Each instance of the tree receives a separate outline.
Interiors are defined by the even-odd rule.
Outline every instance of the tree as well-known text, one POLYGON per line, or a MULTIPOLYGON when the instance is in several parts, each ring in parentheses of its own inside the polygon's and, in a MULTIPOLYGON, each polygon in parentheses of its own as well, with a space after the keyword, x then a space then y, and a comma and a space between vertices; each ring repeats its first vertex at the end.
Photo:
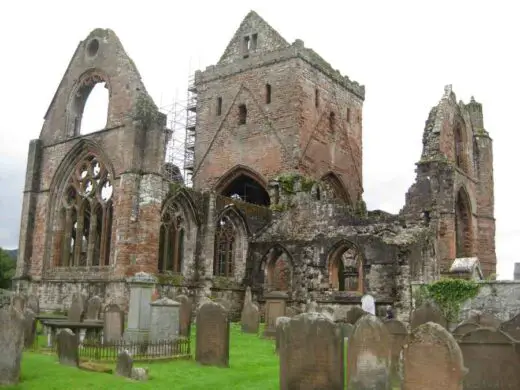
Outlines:
POLYGON ((15 274, 16 266, 16 262, 4 249, 0 248, 0 288, 7 289, 11 288, 11 280, 15 274))

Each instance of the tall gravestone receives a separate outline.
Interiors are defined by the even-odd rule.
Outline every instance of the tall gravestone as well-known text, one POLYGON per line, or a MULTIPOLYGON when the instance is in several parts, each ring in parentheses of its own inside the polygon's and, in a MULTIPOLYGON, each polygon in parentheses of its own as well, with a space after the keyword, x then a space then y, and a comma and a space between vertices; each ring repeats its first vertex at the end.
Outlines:
POLYGON ((464 380, 464 389, 470 389, 503 390, 516 390, 520 389, 520 358, 519 351, 520 343, 501 331, 490 328, 479 328, 464 334, 459 341, 459 345, 462 351, 464 364, 469 371, 464 380))
POLYGON ((121 340, 123 335, 124 325, 124 313, 122 309, 116 304, 110 304, 105 308, 104 317, 104 322, 103 335, 105 343, 112 343, 121 340))
POLYGON ((86 297, 82 294, 77 292, 72 295, 71 304, 68 311, 68 321, 73 322, 82 322, 84 318, 86 307, 86 297))
POLYGON ((174 299, 180 303, 179 318, 179 336, 182 337, 189 338, 191 333, 192 313, 193 308, 192 307, 192 301, 188 296, 184 295, 179 295, 174 299))
POLYGON ((346 316, 345 322, 353 325, 362 317, 367 314, 362 308, 358 306, 354 306, 349 310, 347 311, 346 316))
POLYGON ((21 312, 13 307, 5 307, 0 310, 0 385, 14 385, 18 383, 20 378, 20 367, 24 343, 24 335, 23 316, 21 312))
POLYGON ((400 355, 404 344, 408 335, 406 327, 403 323, 395 319, 392 319, 384 321, 384 325, 388 332, 390 336, 391 344, 391 377, 393 383, 400 381, 399 368, 400 355))
POLYGON ((26 299, 24 295, 17 293, 11 297, 11 304, 14 308, 22 313, 24 313, 23 312, 25 308, 26 299))
POLYGON ((408 338, 403 351, 403 371, 404 375, 402 387, 403 390, 462 390, 463 378, 467 371, 464 366, 462 352, 454 337, 440 324, 432 322, 427 322, 414 329, 408 338))
POLYGON ((272 292, 265 295, 265 322, 264 337, 272 338, 276 336, 276 318, 286 316, 286 302, 288 298, 287 293, 283 292, 272 292))
POLYGON ((344 343, 341 328, 320 313, 313 312, 300 314, 287 321, 279 322, 281 332, 279 344, 280 384, 280 390, 290 390, 294 389, 305 390, 325 389, 332 390, 343 390, 345 381, 344 374, 344 343))
POLYGON ((88 300, 85 318, 87 320, 99 320, 101 312, 102 306, 102 299, 98 296, 93 296, 88 300))
POLYGON ((149 274, 143 272, 139 272, 127 280, 130 290, 130 298, 129 307, 127 328, 124 335, 125 339, 136 342, 141 342, 148 339, 150 327, 152 294, 157 281, 155 277, 149 274))
POLYGON ((151 315, 149 341, 171 340, 179 337, 179 315, 180 303, 165 297, 151 303, 151 315))
POLYGON ((390 335, 384 324, 375 315, 367 314, 357 321, 352 334, 349 339, 347 351, 347 362, 348 390, 363 390, 367 389, 382 390, 389 390, 391 382, 391 340, 390 335))
POLYGON ((259 309, 257 305, 253 303, 252 298, 252 294, 249 285, 246 289, 244 303, 241 315, 241 328, 242 332, 246 333, 250 333, 257 334, 259 329, 260 315, 259 309))
POLYGON ((24 348, 31 348, 34 346, 36 335, 36 314, 27 306, 24 312, 23 326, 24 328, 24 348))
POLYGON ((37 295, 31 294, 30 294, 27 299, 27 301, 26 306, 30 309, 37 315, 39 314, 39 298, 37 295))
POLYGON ((376 313, 375 301, 374 297, 368 294, 367 294, 362 297, 361 301, 362 309, 366 312, 375 315, 376 313))
POLYGON ((119 353, 116 364, 115 375, 124 377, 131 378, 132 374, 133 364, 133 359, 128 350, 124 350, 119 353))
POLYGON ((57 335, 57 351, 60 364, 65 365, 71 366, 78 367, 79 363, 78 338, 70 329, 60 329, 57 335))
POLYGON ((437 305, 431 302, 427 301, 413 311, 411 317, 411 328, 412 330, 423 324, 429 322, 433 322, 438 324, 446 328, 448 324, 446 319, 437 305))
POLYGON ((281 336, 283 329, 284 324, 290 321, 292 317, 278 317, 276 320, 276 329, 275 348, 275 352, 279 353, 280 342, 281 336))
POLYGON ((227 310, 220 304, 213 302, 205 302, 199 309, 196 320, 196 361, 204 365, 209 365, 225 367, 229 367, 230 322, 227 310))

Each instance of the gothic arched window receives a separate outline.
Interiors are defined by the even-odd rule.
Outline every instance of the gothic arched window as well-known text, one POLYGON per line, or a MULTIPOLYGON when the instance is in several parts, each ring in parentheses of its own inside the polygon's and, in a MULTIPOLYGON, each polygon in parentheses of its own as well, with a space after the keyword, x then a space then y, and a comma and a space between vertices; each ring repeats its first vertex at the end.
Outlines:
POLYGON ((171 203, 165 210, 162 215, 160 233, 158 272, 167 272, 182 273, 184 245, 184 220, 178 208, 175 203, 171 203))
POLYGON ((215 241, 214 276, 223 276, 230 277, 234 275, 234 255, 236 248, 236 232, 232 222, 228 216, 224 216, 217 222, 215 241))
POLYGON ((353 246, 346 243, 341 245, 330 254, 329 261, 329 282, 332 289, 338 291, 363 293, 363 269, 361 257, 357 249, 353 246))

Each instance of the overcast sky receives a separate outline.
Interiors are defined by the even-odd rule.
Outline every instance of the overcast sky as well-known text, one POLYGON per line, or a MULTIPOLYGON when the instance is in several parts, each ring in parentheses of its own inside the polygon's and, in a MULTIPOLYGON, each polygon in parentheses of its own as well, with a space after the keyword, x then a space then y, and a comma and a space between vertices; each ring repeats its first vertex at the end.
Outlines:
MULTIPOLYGON (((363 116, 364 196, 369 209, 381 209, 396 213, 403 206, 405 193, 414 180, 414 169, 422 151, 422 133, 430 108, 439 102, 446 84, 452 84, 458 100, 468 101, 472 95, 484 105, 485 126, 494 141, 498 274, 501 279, 512 277, 514 263, 517 259, 514 241, 520 237, 517 219, 515 182, 508 182, 515 168, 520 136, 517 128, 518 94, 520 90, 518 43, 520 32, 519 13, 514 1, 398 1, 270 1, 131 1, 97 0, 81 1, 28 1, 18 0, 0 4, 0 33, 2 37, 0 68, 3 79, 0 101, 2 141, 0 146, 0 247, 17 248, 26 161, 29 141, 38 137, 45 113, 77 44, 95 28, 111 28, 119 37, 127 52, 137 65, 147 89, 159 106, 167 108, 177 98, 185 98, 188 74, 217 62, 242 20, 252 8, 291 43, 298 37, 344 74, 366 86, 366 97, 363 116)), ((98 129, 104 126, 106 97, 96 89, 87 103, 84 126, 98 129)))

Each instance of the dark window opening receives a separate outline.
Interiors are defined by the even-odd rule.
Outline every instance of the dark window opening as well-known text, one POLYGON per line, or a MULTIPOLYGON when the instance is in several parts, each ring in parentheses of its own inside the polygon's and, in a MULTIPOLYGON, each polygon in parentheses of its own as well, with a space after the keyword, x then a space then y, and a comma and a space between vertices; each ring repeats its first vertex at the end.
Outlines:
POLYGON ((239 107, 239 124, 241 125, 246 123, 247 115, 247 109, 245 104, 241 104, 239 107))
POLYGON ((215 242, 215 247, 214 268, 213 272, 215 276, 231 277, 234 273, 234 258, 236 243, 236 232, 232 222, 228 217, 224 216, 217 223, 215 242))
POLYGON ((250 45, 251 47, 250 37, 245 35, 243 45, 244 58, 247 58, 249 55, 250 45))
POLYGON ((352 122, 351 121, 351 113, 350 108, 347 108, 346 115, 347 124, 348 123, 352 122))
POLYGON ((319 91, 316 87, 315 92, 315 107, 318 108, 319 106, 319 91))
POLYGON ((430 211, 425 210, 424 212, 423 210, 423 215, 424 221, 426 225, 429 225, 431 221, 430 212, 430 211))
POLYGON ((256 50, 257 46, 257 44, 258 34, 256 33, 252 35, 252 40, 251 45, 250 47, 252 51, 256 50))
POLYGON ((270 104, 271 102, 271 86, 270 84, 266 84, 266 104, 270 104))
POLYGON ((222 112, 222 97, 218 97, 217 100, 217 113, 216 111, 217 116, 220 116, 222 112))
POLYGON ((335 113, 333 112, 331 112, 329 116, 329 127, 330 131, 334 131, 335 127, 335 113))
POLYGON ((240 175, 234 180, 222 192, 223 196, 235 198, 239 197, 242 201, 259 205, 266 206, 270 206, 270 200, 269 195, 263 187, 251 177, 244 175, 240 175))

